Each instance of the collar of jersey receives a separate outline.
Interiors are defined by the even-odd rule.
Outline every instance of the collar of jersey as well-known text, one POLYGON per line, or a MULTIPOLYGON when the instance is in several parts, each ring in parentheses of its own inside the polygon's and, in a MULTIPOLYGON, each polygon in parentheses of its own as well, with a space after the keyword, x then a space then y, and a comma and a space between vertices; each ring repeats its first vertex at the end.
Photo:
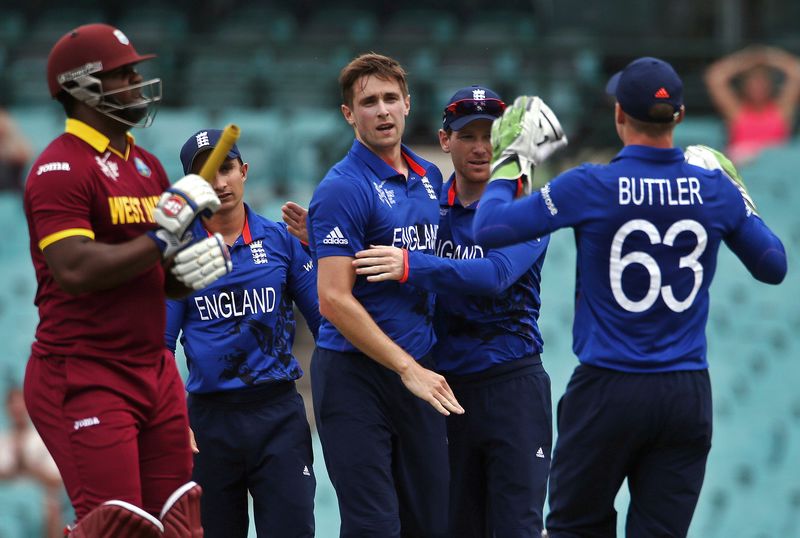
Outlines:
POLYGON ((453 207, 457 205, 466 209, 475 209, 479 200, 477 200, 468 206, 464 206, 457 197, 457 187, 455 179, 455 174, 454 172, 443 186, 440 198, 440 205, 444 206, 453 207))
MULTIPOLYGON (((244 203, 245 211, 245 221, 240 236, 244 245, 248 245, 254 241, 253 232, 255 232, 255 239, 263 238, 264 234, 264 227, 258 218, 253 217, 258 217, 249 207, 246 203, 244 203)), ((214 235, 204 226, 208 237, 214 235)))
MULTIPOLYGON (((351 148, 351 153, 366 164, 380 180, 387 180, 392 178, 403 177, 400 173, 368 148, 356 138, 351 148)), ((422 164, 429 164, 418 156, 405 145, 401 145, 401 151, 403 156, 406 160, 412 172, 422 177, 426 175, 427 167, 422 164)))
POLYGON ((134 138, 130 133, 126 133, 128 143, 124 155, 110 146, 110 139, 89 125, 79 120, 72 118, 67 118, 66 123, 65 132, 74 135, 88 144, 95 149, 98 153, 102 153, 108 150, 127 161, 131 150, 135 142, 134 138))
POLYGON ((613 162, 622 158, 630 157, 660 162, 665 162, 684 161, 684 156, 683 151, 679 148, 657 148, 649 146, 639 145, 628 145, 623 148, 612 161, 613 162))

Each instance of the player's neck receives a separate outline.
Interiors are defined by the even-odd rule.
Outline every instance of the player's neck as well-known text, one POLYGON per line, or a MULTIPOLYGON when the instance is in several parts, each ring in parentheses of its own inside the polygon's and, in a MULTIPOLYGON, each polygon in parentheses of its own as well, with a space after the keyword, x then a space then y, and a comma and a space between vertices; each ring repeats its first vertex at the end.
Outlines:
POLYGON ((662 136, 654 137, 632 130, 630 130, 626 135, 623 140, 625 146, 632 145, 639 145, 652 147, 662 149, 670 149, 674 147, 672 133, 666 134, 662 136))
POLYGON ((228 210, 220 210, 209 219, 204 220, 204 225, 207 230, 212 233, 220 233, 223 237, 226 244, 231 245, 241 234, 245 224, 246 211, 243 203, 239 203, 237 206, 228 210))
POLYGON ((462 206, 468 206, 480 199, 486 187, 487 182, 478 182, 468 181, 456 173, 455 183, 457 196, 462 206))
POLYGON ((74 118, 88 125, 109 139, 109 146, 123 154, 127 151, 128 139, 127 134, 130 128, 124 124, 114 119, 104 115, 89 107, 85 107, 76 111, 74 118))
POLYGON ((408 165, 402 154, 401 146, 399 144, 390 148, 378 148, 370 147, 370 149, 390 166, 408 179, 408 165))

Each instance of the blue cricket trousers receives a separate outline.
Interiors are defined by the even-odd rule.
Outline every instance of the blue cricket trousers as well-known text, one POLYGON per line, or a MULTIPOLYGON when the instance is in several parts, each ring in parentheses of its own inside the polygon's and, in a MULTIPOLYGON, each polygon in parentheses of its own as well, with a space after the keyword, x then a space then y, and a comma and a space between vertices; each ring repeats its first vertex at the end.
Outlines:
POLYGON ((631 499, 626 525, 626 538, 678 538, 686 536, 702 485, 712 432, 712 403, 708 370, 637 374, 581 365, 576 368, 558 407, 558 434, 550 476, 550 512, 547 518, 547 527, 551 538, 606 538, 616 536, 616 513, 612 505, 625 477, 628 481, 631 499))
POLYGON ((317 348, 312 359, 311 369, 315 416, 328 472, 337 494, 341 520, 340 536, 344 538, 393 538, 397 537, 438 538, 447 536, 448 502, 448 483, 449 479, 445 417, 406 389, 398 375, 360 353, 345 353, 317 348))

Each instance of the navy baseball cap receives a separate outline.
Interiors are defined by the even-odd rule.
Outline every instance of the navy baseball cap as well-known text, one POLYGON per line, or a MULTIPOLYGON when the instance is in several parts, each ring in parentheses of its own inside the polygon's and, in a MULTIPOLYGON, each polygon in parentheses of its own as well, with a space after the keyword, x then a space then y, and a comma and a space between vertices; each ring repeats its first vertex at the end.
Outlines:
POLYGON ((633 61, 622 70, 611 77, 606 87, 606 92, 615 97, 620 106, 625 113, 641 121, 655 123, 668 123, 673 120, 683 104, 683 85, 680 78, 672 66, 663 60, 651 57, 643 57, 633 61), (651 115, 651 110, 654 105, 663 103, 668 104, 673 107, 673 116, 669 118, 656 118, 651 115))
MULTIPOLYGON (((205 129, 197 132, 188 138, 182 147, 180 153, 180 157, 185 175, 191 172, 192 165, 196 157, 202 152, 213 149, 219 141, 223 131, 219 129, 205 129)), ((241 155, 235 143, 227 155, 228 158, 237 158, 241 159, 241 155)))
POLYGON ((459 90, 451 97, 443 113, 442 129, 446 130, 450 129, 455 131, 459 130, 472 121, 479 119, 493 120, 501 116, 506 106, 497 93, 483 86, 474 85, 459 90))

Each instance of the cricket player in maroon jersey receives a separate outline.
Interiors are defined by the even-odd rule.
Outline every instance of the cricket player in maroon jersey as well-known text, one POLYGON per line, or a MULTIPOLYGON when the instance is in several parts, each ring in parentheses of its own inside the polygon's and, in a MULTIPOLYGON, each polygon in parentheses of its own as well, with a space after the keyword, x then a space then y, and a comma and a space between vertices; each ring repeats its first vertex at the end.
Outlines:
POLYGON ((25 184, 24 205, 29 228, 31 253, 38 284, 35 300, 40 318, 25 378, 25 401, 34 423, 58 466, 77 516, 77 524, 67 530, 72 538, 153 536, 176 537, 202 537, 199 515, 200 488, 190 480, 192 462, 184 389, 173 358, 164 352, 165 294, 178 295, 203 286, 231 270, 226 248, 218 236, 192 242, 189 228, 199 213, 216 211, 220 203, 212 188, 200 176, 188 175, 171 186, 161 164, 153 155, 137 146, 128 131, 133 126, 149 126, 160 97, 161 79, 143 80, 134 65, 154 55, 139 55, 123 32, 106 24, 89 24, 69 32, 55 44, 48 57, 47 80, 51 95, 63 105, 67 116, 65 132, 54 140, 35 162, 25 184))

